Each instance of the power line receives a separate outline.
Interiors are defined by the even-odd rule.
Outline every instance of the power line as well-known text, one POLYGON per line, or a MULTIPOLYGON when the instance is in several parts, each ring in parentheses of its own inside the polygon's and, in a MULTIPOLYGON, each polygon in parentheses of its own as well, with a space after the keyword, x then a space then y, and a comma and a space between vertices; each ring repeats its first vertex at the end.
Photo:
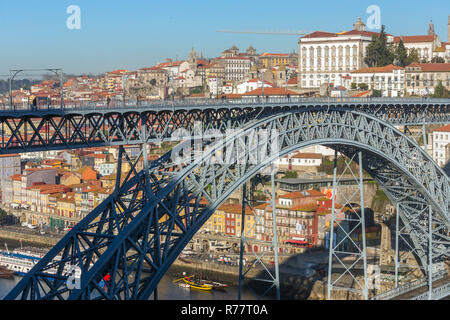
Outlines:
POLYGON ((298 32, 296 31, 289 32, 277 31, 253 31, 247 30, 249 31, 241 30, 217 30, 216 32, 226 33, 245 34, 259 34, 278 35, 292 35, 299 36, 307 34, 311 32, 303 31, 299 30, 298 32))

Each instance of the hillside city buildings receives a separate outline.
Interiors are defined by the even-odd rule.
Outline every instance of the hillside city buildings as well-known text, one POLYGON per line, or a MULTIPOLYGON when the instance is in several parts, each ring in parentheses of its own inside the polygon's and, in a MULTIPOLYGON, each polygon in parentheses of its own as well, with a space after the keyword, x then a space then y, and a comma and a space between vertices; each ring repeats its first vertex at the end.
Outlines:
MULTIPOLYGON (((376 32, 368 31, 359 17, 350 30, 339 32, 315 31, 300 38, 298 42, 298 52, 259 52, 251 45, 244 52, 234 45, 220 53, 217 57, 208 58, 192 49, 185 60, 168 59, 154 66, 144 66, 137 70, 117 69, 95 77, 86 75, 67 77, 60 88, 59 81, 49 79, 25 88, 12 90, 12 102, 17 107, 27 108, 33 98, 37 99, 37 106, 59 105, 62 91, 65 105, 75 105, 93 102, 100 104, 131 102, 146 103, 158 100, 215 98, 226 99, 251 99, 269 97, 299 97, 310 96, 365 97, 377 90, 385 97, 431 96, 439 82, 450 91, 450 39, 444 43, 435 32, 432 22, 428 27, 428 33, 423 35, 387 35, 389 45, 396 46, 401 39, 409 52, 416 50, 420 60, 403 67, 393 64, 381 67, 368 67, 364 61, 367 48, 376 32), (431 63, 435 56, 443 59, 445 63, 431 63)), ((118 147, 105 147, 79 150, 52 151, 0 156, 0 201, 5 208, 14 208, 20 219, 31 224, 63 229, 72 227, 111 194, 116 182, 118 147)), ((312 246, 324 246, 330 222, 331 195, 327 188, 314 188, 298 189, 299 182, 288 191, 281 192, 278 184, 276 203, 278 241, 283 242, 291 240, 302 241, 312 246)), ((279 158, 276 163, 281 173, 318 174, 318 169, 334 151, 322 146, 314 146, 279 158)), ((215 234, 239 237, 242 229, 242 207, 240 203, 226 202, 219 207, 205 224, 202 230, 215 234)), ((248 238, 265 241, 273 234, 272 207, 265 198, 254 210, 246 207, 244 223, 248 238)), ((450 161, 450 129, 448 125, 433 130, 429 144, 433 159, 442 167, 450 161)), ((148 156, 150 162, 158 158, 160 146, 153 145, 148 156)), ((134 159, 139 153, 139 147, 127 146, 127 153, 134 159)), ((351 215, 348 209, 337 204, 337 215, 351 215)), ((10 103, 8 93, 0 94, 0 105, 10 103)), ((2 128, 2 135, 6 138, 12 134, 10 128, 2 128)), ((127 163, 122 163, 122 171, 127 172, 131 169, 127 163)), ((138 161, 135 170, 143 170, 143 161, 138 161)), ((262 245, 251 250, 268 250, 262 245)))

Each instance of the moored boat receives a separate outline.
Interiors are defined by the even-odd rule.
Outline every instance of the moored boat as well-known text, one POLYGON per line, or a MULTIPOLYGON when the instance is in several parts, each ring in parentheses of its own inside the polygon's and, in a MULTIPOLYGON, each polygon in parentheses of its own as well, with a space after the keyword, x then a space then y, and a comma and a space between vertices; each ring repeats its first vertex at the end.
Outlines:
POLYGON ((185 283, 189 285, 191 289, 201 290, 202 291, 211 291, 213 288, 213 286, 205 284, 203 284, 200 282, 194 281, 190 278, 188 277, 186 277, 183 279, 185 283))
POLYGON ((10 270, 3 266, 0 266, 0 278, 8 279, 13 277, 14 276, 14 272, 10 270))

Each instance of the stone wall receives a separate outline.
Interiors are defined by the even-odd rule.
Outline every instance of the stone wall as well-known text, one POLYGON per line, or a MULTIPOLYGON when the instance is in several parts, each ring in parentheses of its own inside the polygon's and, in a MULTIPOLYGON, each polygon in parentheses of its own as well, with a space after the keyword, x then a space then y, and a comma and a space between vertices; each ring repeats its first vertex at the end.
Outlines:
POLYGON ((36 243, 44 245, 54 246, 60 239, 61 238, 54 237, 50 237, 46 235, 29 234, 11 231, 9 230, 0 230, 0 237, 2 238, 15 240, 19 241, 20 240, 25 242, 36 243))

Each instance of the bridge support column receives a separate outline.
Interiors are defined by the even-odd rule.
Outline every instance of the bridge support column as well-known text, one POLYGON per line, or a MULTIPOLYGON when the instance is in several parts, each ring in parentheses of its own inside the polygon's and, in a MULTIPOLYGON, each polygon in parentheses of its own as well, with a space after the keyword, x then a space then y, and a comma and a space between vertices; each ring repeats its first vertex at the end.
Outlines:
POLYGON ((423 139, 424 147, 425 152, 428 154, 428 145, 426 133, 426 127, 424 123, 422 126, 422 135, 423 139))
POLYGON ((400 220, 399 222, 400 211, 400 207, 398 203, 397 202, 396 209, 396 215, 395 234, 395 288, 399 287, 398 286, 398 280, 399 262, 399 226, 400 220))
POLYGON ((241 300, 242 296, 242 292, 243 272, 242 274, 243 268, 243 256, 245 248, 244 246, 245 238, 245 232, 244 234, 245 228, 245 214, 247 202, 247 194, 246 196, 247 183, 244 183, 242 189, 243 187, 242 194, 242 205, 241 226, 240 245, 239 266, 239 270, 238 291, 238 300, 241 300))
POLYGON ((432 280, 433 272, 433 265, 432 244, 432 210, 431 206, 429 206, 428 223, 429 224, 428 237, 429 246, 428 259, 428 300, 432 300, 432 293, 433 287, 432 289, 433 279, 432 280))
POLYGON ((332 210, 330 225, 328 279, 328 299, 331 300, 332 291, 347 291, 347 295, 351 292, 358 294, 367 300, 369 287, 367 271, 367 261, 366 238, 365 236, 366 228, 364 209, 363 171, 362 168, 362 152, 355 153, 352 158, 348 160, 344 159, 345 165, 343 172, 338 175, 337 168, 337 151, 335 151, 333 175, 333 187, 332 210), (357 190, 349 195, 339 190, 340 179, 347 173, 351 174, 355 180, 357 186, 357 190), (345 202, 342 205, 342 211, 337 214, 336 205, 336 199, 339 194, 345 202), (359 171, 357 174, 352 167, 352 162, 358 158, 359 171), (360 272, 356 271, 363 268, 363 275, 361 280, 360 272), (359 210, 357 207, 356 201, 359 201, 359 210), (332 264, 336 262, 336 267, 332 264), (334 273, 332 269, 336 269, 334 273))
MULTIPOLYGON (((244 245, 247 240, 248 235, 255 230, 257 225, 262 226, 262 218, 264 217, 256 213, 253 207, 253 201, 249 200, 249 196, 246 188, 247 184, 244 184, 242 205, 241 234, 240 258, 239 271, 239 277, 238 300, 242 299, 242 287, 244 282, 256 298, 257 297, 259 299, 263 297, 273 288, 275 289, 275 296, 278 301, 280 298, 280 290, 278 249, 277 227, 276 210, 272 210, 273 226, 274 231, 270 242, 263 239, 260 240, 261 244, 270 244, 274 254, 274 272, 272 272, 263 260, 263 256, 267 256, 267 251, 261 249, 261 252, 255 251, 254 246, 250 251, 255 256, 255 260, 244 269, 243 266, 243 255, 245 246, 244 245), (258 264, 260 264, 265 272, 261 272, 261 278, 253 278, 250 280, 266 283, 268 286, 263 293, 256 293, 246 280, 245 275, 258 264), (245 221, 246 205, 251 211, 254 216, 255 224, 248 229, 244 229, 245 221), (267 277, 262 276, 267 275, 267 277)), ((271 197, 270 201, 265 201, 274 209, 276 200, 275 195, 275 178, 276 170, 274 166, 271 166, 271 193, 266 189, 263 190, 265 194, 271 197)), ((251 190, 253 190, 253 183, 257 184, 261 183, 265 188, 264 183, 267 178, 261 178, 256 182, 252 182, 251 190)))
POLYGON ((271 182, 272 196, 271 200, 272 204, 272 208, 273 230, 273 236, 272 241, 274 253, 275 275, 274 283, 276 290, 276 299, 280 301, 280 292, 279 273, 278 244, 277 228, 276 211, 276 204, 275 181, 275 173, 276 169, 272 164, 271 171, 271 182))

